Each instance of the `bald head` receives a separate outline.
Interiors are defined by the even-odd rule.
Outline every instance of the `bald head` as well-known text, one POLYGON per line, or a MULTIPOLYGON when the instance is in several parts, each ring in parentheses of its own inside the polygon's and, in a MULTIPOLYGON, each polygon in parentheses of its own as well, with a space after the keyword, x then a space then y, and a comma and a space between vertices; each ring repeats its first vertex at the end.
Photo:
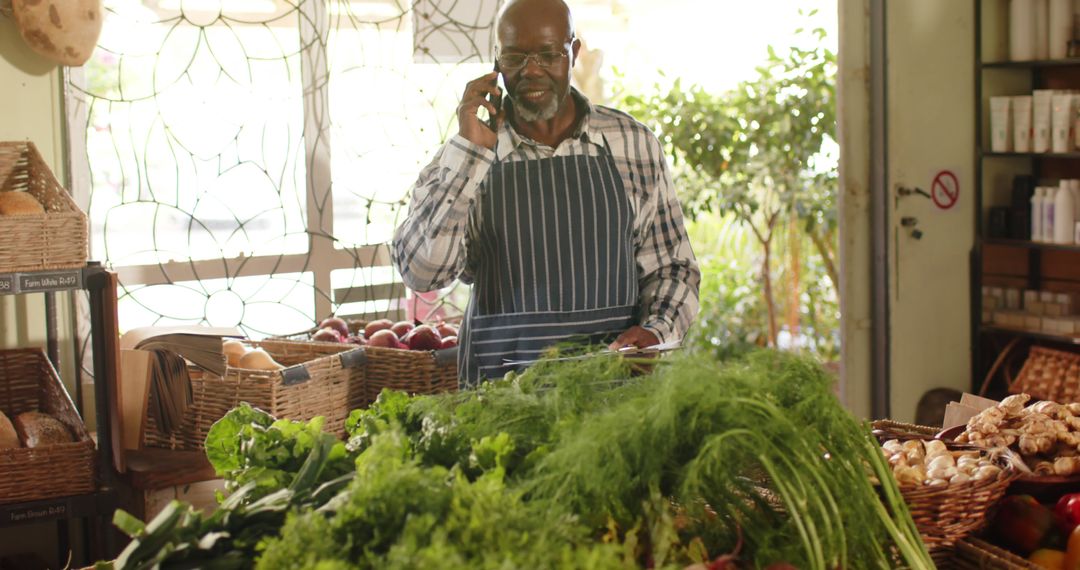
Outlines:
POLYGON ((575 33, 573 19, 568 6, 563 0, 509 0, 504 6, 497 19, 497 35, 500 45, 504 45, 509 40, 506 36, 516 37, 524 28, 547 28, 560 33, 568 40, 575 37, 575 33))
POLYGON ((499 16, 497 26, 497 63, 513 105, 512 122, 536 123, 560 118, 563 123, 575 117, 575 108, 569 96, 570 92, 571 71, 580 48, 580 42, 576 39, 572 17, 564 0, 509 0, 499 16))

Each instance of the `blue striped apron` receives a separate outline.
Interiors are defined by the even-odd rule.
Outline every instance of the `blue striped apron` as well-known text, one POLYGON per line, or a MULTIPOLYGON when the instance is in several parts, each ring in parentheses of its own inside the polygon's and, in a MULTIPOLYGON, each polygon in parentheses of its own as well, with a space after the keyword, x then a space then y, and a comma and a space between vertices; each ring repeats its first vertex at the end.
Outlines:
POLYGON ((633 243, 634 211, 605 139, 604 150, 599 156, 572 155, 533 160, 495 162, 480 189, 476 205, 479 222, 470 239, 467 262, 475 280, 462 328, 459 373, 463 387, 474 387, 482 378, 493 379, 520 367, 506 364, 511 361, 534 360, 553 344, 576 340, 592 343, 609 342, 636 322, 638 287, 633 243))

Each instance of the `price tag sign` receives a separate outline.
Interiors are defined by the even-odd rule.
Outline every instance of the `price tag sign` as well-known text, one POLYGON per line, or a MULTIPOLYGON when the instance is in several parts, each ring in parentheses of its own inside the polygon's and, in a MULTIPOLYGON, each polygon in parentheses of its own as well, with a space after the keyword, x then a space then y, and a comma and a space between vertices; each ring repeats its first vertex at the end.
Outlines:
POLYGON ((3 518, 3 522, 11 524, 37 522, 60 519, 64 518, 68 516, 68 505, 67 501, 58 501, 51 503, 40 503, 30 507, 14 508, 6 511, 6 517, 3 518))
POLYGON ((8 274, 0 274, 0 294, 7 294, 14 293, 16 281, 14 275, 8 274))
POLYGON ((18 274, 17 293, 42 292, 68 290, 81 287, 81 270, 26 274, 18 274))

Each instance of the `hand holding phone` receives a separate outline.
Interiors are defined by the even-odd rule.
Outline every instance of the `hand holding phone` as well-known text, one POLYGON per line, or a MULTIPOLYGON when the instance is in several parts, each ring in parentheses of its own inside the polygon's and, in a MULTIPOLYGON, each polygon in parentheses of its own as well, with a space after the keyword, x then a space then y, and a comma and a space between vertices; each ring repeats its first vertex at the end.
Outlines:
POLYGON ((499 73, 497 69, 469 82, 458 108, 459 134, 471 142, 490 149, 494 149, 497 129, 503 120, 501 104, 501 98, 502 92, 497 83, 499 73), (478 117, 478 112, 481 107, 485 108, 489 116, 489 121, 483 121, 478 117))

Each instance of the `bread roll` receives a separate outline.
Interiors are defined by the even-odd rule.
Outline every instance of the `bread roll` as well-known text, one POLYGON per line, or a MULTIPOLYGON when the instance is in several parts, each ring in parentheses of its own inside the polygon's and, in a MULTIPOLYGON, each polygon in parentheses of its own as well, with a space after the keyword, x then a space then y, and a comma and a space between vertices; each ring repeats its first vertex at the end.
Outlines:
POLYGON ((4 191, 6 192, 0 192, 0 216, 11 216, 26 215, 43 214, 45 210, 41 204, 29 192, 4 191))
POLYGON ((236 368, 240 367, 240 362, 243 356, 247 353, 248 349, 246 345, 237 340, 227 340, 223 342, 223 352, 226 356, 227 364, 230 367, 236 368))
POLYGON ((14 425, 20 439, 25 447, 32 448, 63 443, 73 442, 74 438, 66 426, 58 420, 46 414, 39 412, 26 412, 15 416, 14 425))
POLYGON ((7 416, 0 410, 0 449, 20 448, 21 446, 16 430, 7 416))
POLYGON ((253 370, 264 370, 269 371, 278 370, 285 367, 278 363, 266 352, 259 347, 248 352, 241 357, 239 363, 239 368, 253 370))

